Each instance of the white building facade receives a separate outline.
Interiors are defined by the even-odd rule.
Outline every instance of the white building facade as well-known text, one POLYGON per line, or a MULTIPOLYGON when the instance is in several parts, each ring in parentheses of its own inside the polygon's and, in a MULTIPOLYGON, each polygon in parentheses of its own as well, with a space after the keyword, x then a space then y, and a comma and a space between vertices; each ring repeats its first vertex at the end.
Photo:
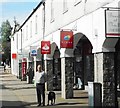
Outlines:
POLYGON ((42 64, 48 76, 47 90, 61 90, 62 96, 64 98, 70 98, 74 96, 73 90, 75 85, 77 84, 77 78, 81 78, 83 84, 81 89, 85 89, 88 90, 88 82, 99 82, 102 86, 102 106, 117 106, 117 96, 116 92, 120 87, 119 73, 120 67, 119 65, 120 61, 119 57, 120 55, 120 38, 119 40, 120 32, 120 22, 119 24, 120 17, 119 10, 120 0, 44 0, 38 4, 38 5, 23 23, 18 31, 14 35, 11 39, 11 54, 16 54, 15 58, 11 56, 11 65, 12 73, 20 78, 24 77, 23 73, 25 74, 23 70, 22 71, 23 66, 23 62, 27 62, 26 63, 25 71, 31 64, 36 72, 37 64, 42 64), (69 49, 60 47, 60 40, 61 42, 60 31, 73 31, 73 48, 69 49), (51 45, 51 53, 43 55, 41 53, 41 41, 50 41, 51 45), (36 46, 37 50, 37 56, 33 57, 30 56, 30 46, 36 46), (111 14, 111 19, 109 18, 111 14), (113 12, 117 12, 117 14, 113 12))

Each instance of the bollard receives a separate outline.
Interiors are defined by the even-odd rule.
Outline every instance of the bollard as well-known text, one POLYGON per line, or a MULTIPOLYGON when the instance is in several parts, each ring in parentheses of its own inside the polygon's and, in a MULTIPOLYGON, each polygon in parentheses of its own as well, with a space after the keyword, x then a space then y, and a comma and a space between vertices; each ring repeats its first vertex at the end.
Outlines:
POLYGON ((88 90, 89 102, 89 106, 93 108, 94 107, 102 107, 102 84, 94 82, 88 82, 88 90))

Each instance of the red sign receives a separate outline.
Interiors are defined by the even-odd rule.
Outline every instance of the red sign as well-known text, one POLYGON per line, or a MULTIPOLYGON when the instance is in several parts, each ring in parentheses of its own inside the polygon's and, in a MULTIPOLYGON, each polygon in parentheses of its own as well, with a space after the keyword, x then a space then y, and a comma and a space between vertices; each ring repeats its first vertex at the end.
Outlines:
POLYGON ((60 47, 63 48, 73 48, 73 32, 71 31, 61 31, 60 34, 61 38, 60 43, 60 47))
POLYGON ((12 53, 12 59, 16 59, 17 58, 17 54, 16 53, 12 53))
POLYGON ((27 62, 23 61, 25 62, 22 62, 22 76, 23 80, 26 74, 27 69, 26 71, 27 68, 27 62))
POLYGON ((50 41, 41 41, 41 54, 50 54, 51 52, 50 41))

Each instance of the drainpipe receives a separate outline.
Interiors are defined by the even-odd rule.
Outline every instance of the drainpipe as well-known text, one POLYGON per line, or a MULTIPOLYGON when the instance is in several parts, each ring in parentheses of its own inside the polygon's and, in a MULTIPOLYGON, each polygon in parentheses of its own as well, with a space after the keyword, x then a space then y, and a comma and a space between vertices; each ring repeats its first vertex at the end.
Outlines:
MULTIPOLYGON (((43 0, 43 39, 44 41, 45 29, 45 0, 43 0)), ((44 68, 44 75, 47 71, 47 61, 46 59, 44 64, 44 54, 42 54, 42 68, 44 68)), ((47 83, 45 83, 45 91, 47 91, 47 83)))
MULTIPOLYGON (((45 1, 43 0, 43 39, 44 41, 45 29, 45 1)), ((46 68, 44 66, 44 55, 42 53, 42 68, 46 68)))
POLYGON ((20 75, 19 78, 21 78, 22 81, 22 56, 23 55, 22 52, 22 28, 21 30, 21 66, 18 67, 21 68, 21 69, 18 70, 20 70, 19 75, 20 75))
POLYGON ((22 53, 22 28, 21 30, 21 55, 22 53))

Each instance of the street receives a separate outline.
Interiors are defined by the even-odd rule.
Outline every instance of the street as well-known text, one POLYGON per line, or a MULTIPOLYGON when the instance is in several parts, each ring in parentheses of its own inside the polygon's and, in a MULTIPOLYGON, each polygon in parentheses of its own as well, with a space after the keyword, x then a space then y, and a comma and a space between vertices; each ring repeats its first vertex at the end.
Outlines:
MULTIPOLYGON (((21 80, 16 78, 16 76, 11 75, 13 74, 8 73, 4 73, 3 70, 0 70, 0 82, 1 80, 0 85, 0 106, 3 108, 12 107, 16 107, 14 108, 19 107, 26 108, 33 107, 37 106, 36 91, 36 90, 33 84, 27 84, 27 82, 25 81, 21 81, 21 80)), ((59 108, 64 106, 65 107, 72 107, 76 108, 81 106, 81 107, 85 106, 86 108, 88 105, 88 94, 84 91, 81 90, 80 93, 82 94, 78 94, 79 92, 80 91, 75 91, 75 95, 76 97, 72 99, 65 99, 61 98, 61 94, 60 91, 56 91, 57 98, 56 99, 56 104, 53 106, 45 106, 46 107, 53 107, 57 108, 57 107, 59 108)), ((46 93, 46 105, 47 105, 47 91, 46 93)))
MULTIPOLYGON (((28 102, 30 101, 28 99, 32 98, 30 97, 32 94, 32 92, 28 92, 27 88, 28 90, 30 87, 29 85, 24 82, 20 82, 18 79, 17 81, 13 75, 13 77, 5 74, 4 73, 0 73, 0 77, 1 81, 2 81, 0 85, 1 85, 0 87, 2 96, 0 96, 0 100, 2 100, 2 104, 3 108, 5 106, 12 106, 10 105, 15 106, 23 106, 27 104, 27 103, 23 101, 27 98, 28 102)), ((34 97, 33 95, 32 99, 34 97)), ((32 88, 32 85, 31 86, 32 88)))

